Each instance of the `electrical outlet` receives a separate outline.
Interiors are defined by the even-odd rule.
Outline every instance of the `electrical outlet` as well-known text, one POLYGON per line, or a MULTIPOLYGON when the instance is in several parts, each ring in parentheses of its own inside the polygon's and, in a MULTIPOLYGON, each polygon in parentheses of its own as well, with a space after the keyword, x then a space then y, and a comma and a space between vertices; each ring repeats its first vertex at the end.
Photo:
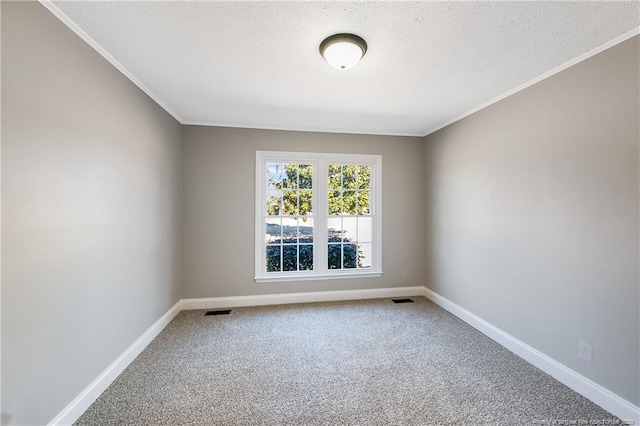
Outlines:
POLYGON ((578 357, 583 360, 589 363, 590 365, 592 362, 592 346, 589 344, 582 341, 579 341, 578 353, 578 357))

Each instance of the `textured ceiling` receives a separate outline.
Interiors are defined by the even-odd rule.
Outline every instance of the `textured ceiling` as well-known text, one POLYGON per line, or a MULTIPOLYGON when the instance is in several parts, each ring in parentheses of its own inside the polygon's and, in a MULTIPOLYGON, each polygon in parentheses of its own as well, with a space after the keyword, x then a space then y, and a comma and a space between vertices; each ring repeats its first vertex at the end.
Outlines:
POLYGON ((424 135, 586 53, 636 34, 640 21, 639 2, 191 2, 129 2, 57 1, 44 4, 183 123, 195 124, 358 133, 424 135), (365 38, 370 48, 360 64, 349 70, 337 71, 324 62, 317 49, 324 37, 340 32, 352 32, 365 38))

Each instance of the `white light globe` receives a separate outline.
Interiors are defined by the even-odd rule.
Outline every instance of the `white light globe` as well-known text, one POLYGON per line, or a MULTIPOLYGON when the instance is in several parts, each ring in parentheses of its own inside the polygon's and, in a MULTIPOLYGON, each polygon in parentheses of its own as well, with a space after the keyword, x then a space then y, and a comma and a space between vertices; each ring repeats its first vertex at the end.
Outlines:
POLYGON ((358 46, 349 42, 337 42, 327 47, 324 52, 324 56, 327 62, 336 69, 347 69, 353 67, 362 58, 363 54, 362 49, 358 46))

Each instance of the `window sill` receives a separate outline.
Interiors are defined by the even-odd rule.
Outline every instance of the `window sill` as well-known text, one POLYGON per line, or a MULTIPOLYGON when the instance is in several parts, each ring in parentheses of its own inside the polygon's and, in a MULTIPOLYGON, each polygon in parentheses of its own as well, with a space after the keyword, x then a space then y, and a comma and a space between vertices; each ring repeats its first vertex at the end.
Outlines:
POLYGON ((359 272, 355 273, 342 273, 318 275, 300 275, 296 276, 288 275, 271 276, 263 277, 254 277, 254 280, 259 283, 268 282, 283 282, 306 281, 331 280, 342 279, 368 278, 380 277, 384 274, 381 272, 359 272))

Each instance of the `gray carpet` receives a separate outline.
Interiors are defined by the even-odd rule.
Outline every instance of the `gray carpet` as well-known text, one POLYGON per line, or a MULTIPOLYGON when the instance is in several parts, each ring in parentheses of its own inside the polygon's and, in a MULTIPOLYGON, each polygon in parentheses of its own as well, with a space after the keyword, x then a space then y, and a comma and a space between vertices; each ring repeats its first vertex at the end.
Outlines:
POLYGON ((390 299, 245 308, 234 308, 229 316, 205 316, 202 310, 181 312, 77 421, 76 425, 259 425, 402 425, 484 425, 573 424, 617 424, 618 419, 521 359, 442 309, 421 297, 414 297, 415 303, 393 304, 390 299))

